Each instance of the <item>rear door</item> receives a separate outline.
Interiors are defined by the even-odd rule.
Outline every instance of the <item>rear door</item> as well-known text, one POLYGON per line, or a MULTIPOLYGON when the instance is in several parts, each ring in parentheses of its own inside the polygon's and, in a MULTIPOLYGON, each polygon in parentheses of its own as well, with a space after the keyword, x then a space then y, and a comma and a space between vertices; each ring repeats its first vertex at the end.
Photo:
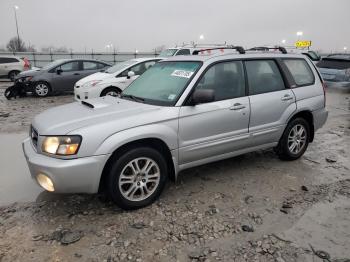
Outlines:
POLYGON ((215 96, 215 101, 208 103, 194 105, 186 105, 181 107, 179 121, 179 165, 186 164, 198 161, 206 162, 206 159, 212 159, 230 153, 243 148, 248 137, 248 127, 250 110, 249 103, 249 99, 246 95, 243 65, 242 61, 230 61, 213 64, 201 77, 195 88, 198 89, 210 89, 214 90, 215 96))
POLYGON ((280 68, 275 60, 263 59, 251 60, 245 61, 249 90, 249 96, 251 108, 251 114, 249 126, 249 130, 251 137, 250 142, 251 146, 256 146, 278 142, 284 130, 287 121, 290 116, 296 109, 295 97, 292 91, 288 86, 287 81, 282 74, 280 68))
POLYGON ((61 70, 61 71, 60 75, 55 72, 54 71, 52 78, 52 85, 55 91, 73 91, 74 89, 74 84, 83 77, 82 74, 83 74, 82 61, 72 61, 63 64, 56 68, 61 70))

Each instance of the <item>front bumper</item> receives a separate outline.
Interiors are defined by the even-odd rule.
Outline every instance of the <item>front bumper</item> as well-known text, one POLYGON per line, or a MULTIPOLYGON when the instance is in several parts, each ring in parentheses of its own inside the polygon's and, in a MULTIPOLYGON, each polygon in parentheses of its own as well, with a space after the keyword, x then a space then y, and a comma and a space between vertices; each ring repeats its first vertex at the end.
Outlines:
POLYGON ((36 178, 39 174, 43 174, 52 180, 54 187, 54 192, 61 193, 97 193, 98 191, 100 179, 103 169, 110 155, 103 155, 72 159, 59 159, 46 156, 36 152, 30 138, 25 139, 22 144, 24 153, 32 178, 37 182, 36 178))
POLYGON ((77 101, 84 101, 88 99, 100 97, 101 89, 96 86, 93 88, 89 88, 75 87, 74 90, 74 99, 77 101))

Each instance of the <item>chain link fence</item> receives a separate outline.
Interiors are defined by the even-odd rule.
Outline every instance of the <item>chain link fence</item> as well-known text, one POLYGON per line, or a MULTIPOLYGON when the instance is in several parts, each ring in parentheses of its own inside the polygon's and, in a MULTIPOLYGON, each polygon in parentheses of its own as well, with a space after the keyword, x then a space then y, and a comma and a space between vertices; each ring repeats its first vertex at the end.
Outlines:
POLYGON ((115 64, 116 63, 128 60, 133 58, 146 57, 155 57, 159 54, 155 52, 115 52, 117 51, 111 52, 93 52, 95 51, 87 52, 73 52, 69 53, 47 52, 8 52, 0 51, 0 55, 7 56, 11 56, 13 55, 21 58, 25 57, 30 61, 32 66, 38 67, 42 67, 48 63, 58 59, 72 59, 77 58, 94 59, 103 61, 115 64))

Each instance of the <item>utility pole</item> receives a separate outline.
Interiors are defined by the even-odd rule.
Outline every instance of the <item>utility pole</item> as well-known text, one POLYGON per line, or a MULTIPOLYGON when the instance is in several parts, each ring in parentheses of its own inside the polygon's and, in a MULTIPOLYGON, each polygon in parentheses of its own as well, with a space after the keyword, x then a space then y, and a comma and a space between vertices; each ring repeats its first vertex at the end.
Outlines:
POLYGON ((15 20, 16 24, 17 36, 17 51, 21 51, 19 50, 20 48, 20 42, 19 33, 18 26, 17 15, 16 10, 20 9, 19 8, 16 4, 14 7, 15 20))

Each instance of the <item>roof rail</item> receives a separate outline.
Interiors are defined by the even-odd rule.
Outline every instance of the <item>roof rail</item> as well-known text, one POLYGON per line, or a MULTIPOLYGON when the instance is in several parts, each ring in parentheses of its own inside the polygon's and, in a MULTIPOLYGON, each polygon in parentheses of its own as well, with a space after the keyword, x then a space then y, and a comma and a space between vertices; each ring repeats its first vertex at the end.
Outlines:
POLYGON ((287 54, 287 52, 286 48, 281 46, 273 47, 266 47, 262 46, 260 47, 254 47, 247 50, 250 51, 264 51, 275 50, 279 50, 281 53, 286 54, 287 54))
POLYGON ((216 50, 230 49, 234 49, 235 50, 241 54, 245 54, 245 49, 241 46, 236 46, 230 45, 232 46, 228 46, 212 48, 196 50, 193 53, 193 55, 197 55, 202 52, 216 50))

